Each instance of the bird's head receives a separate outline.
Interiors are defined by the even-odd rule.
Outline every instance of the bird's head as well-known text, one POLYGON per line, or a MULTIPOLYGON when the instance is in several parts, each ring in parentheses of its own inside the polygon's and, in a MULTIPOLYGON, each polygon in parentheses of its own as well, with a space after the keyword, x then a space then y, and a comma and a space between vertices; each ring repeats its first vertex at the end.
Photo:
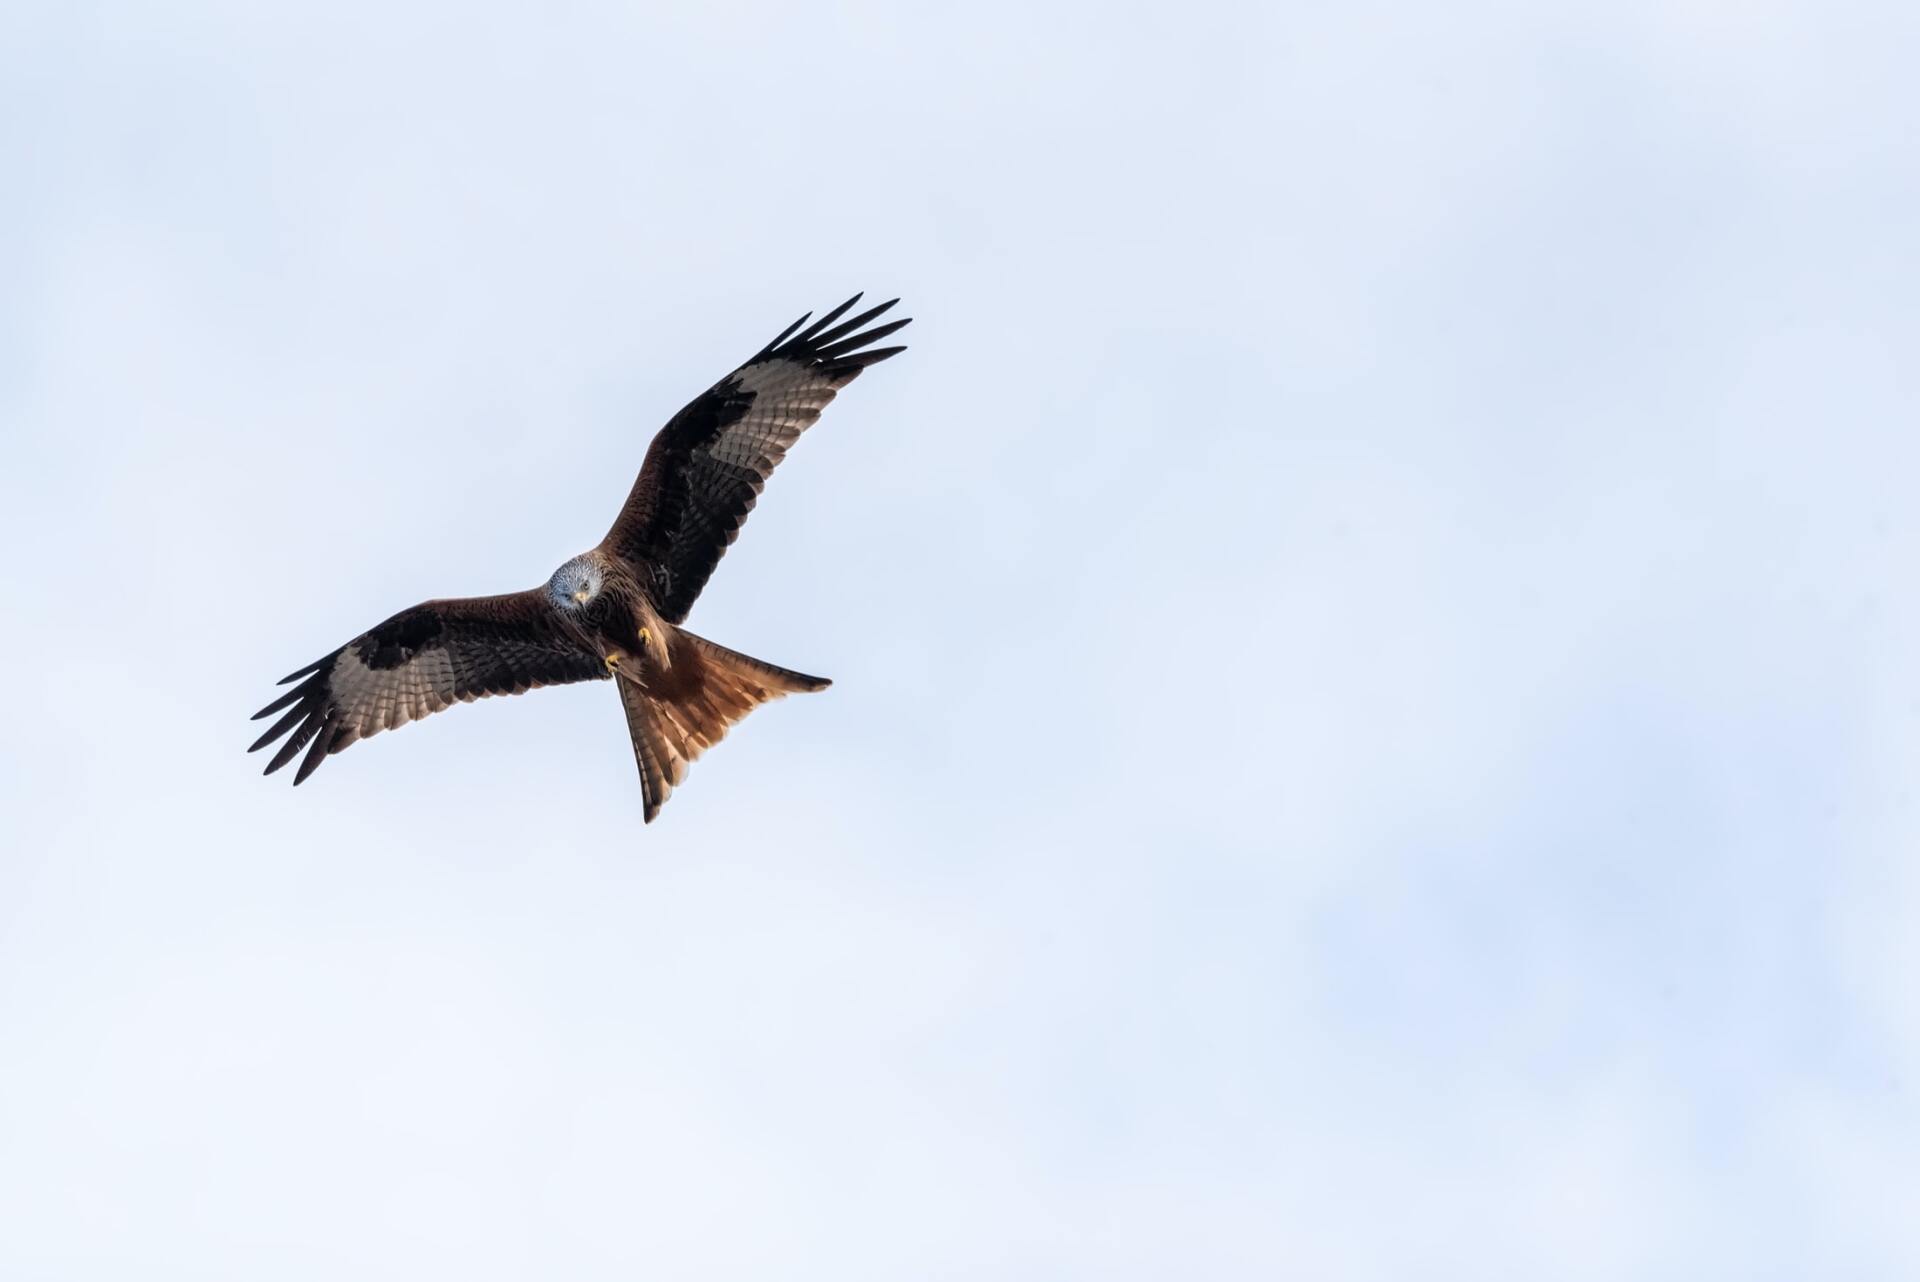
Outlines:
POLYGON ((589 556, 583 555, 570 560, 557 569, 547 585, 548 595, 555 607, 563 611, 577 611, 591 604, 601 592, 604 585, 603 569, 589 556))

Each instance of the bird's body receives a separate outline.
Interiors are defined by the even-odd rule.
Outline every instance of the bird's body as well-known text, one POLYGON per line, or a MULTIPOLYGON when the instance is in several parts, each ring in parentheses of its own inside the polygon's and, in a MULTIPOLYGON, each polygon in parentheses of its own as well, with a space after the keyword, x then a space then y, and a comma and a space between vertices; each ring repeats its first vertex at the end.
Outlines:
POLYGON ((287 735, 266 768, 271 774, 305 749, 294 783, 305 780, 326 758, 363 738, 475 698, 570 682, 612 679, 619 689, 642 781, 646 820, 651 821, 690 763, 755 706, 788 693, 823 689, 830 683, 738 654, 687 631, 680 625, 777 464, 835 394, 867 367, 904 349, 870 347, 906 320, 860 329, 894 305, 889 302, 836 325, 858 295, 802 331, 804 316, 749 361, 685 407, 656 436, 626 504, 602 543, 562 564, 543 587, 501 596, 430 601, 401 612, 284 680, 292 688, 255 716, 285 713, 249 750, 259 750, 287 735))
POLYGON ((643 657, 655 668, 664 668, 671 663, 664 623, 642 584, 620 561, 597 549, 568 560, 557 570, 547 586, 547 599, 565 622, 612 667, 643 657))

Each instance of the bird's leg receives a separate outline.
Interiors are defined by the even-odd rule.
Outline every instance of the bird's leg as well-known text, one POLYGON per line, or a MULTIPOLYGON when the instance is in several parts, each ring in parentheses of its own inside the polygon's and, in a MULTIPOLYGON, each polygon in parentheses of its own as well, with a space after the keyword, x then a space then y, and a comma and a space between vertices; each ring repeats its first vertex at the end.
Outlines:
POLYGON ((651 639, 650 630, 645 626, 638 626, 632 639, 637 642, 631 655, 620 649, 609 649, 603 657, 608 676, 628 676, 637 679, 638 671, 645 666, 645 659, 651 639), (637 660, 633 665, 623 668, 628 659, 637 656, 637 660))

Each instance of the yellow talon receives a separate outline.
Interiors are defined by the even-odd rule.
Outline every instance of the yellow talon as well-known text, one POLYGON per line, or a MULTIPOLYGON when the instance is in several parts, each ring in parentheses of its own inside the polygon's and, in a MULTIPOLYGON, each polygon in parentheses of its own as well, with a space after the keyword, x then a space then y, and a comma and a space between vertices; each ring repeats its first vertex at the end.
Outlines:
POLYGON ((623 657, 617 653, 609 653, 605 658, 606 667, 610 675, 615 673, 623 657))
POLYGON ((648 645, 650 638, 650 634, 648 629, 643 627, 638 631, 638 638, 643 646, 648 645))

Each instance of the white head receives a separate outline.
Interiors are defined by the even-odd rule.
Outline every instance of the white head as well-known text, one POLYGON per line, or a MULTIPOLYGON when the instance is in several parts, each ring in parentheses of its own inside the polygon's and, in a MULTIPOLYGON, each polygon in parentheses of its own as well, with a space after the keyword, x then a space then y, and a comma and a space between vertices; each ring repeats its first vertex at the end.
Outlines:
POLYGON ((582 555, 570 560, 557 569, 547 584, 547 591, 550 601, 561 611, 576 611, 589 605, 601 592, 605 580, 601 568, 590 556, 582 555))

